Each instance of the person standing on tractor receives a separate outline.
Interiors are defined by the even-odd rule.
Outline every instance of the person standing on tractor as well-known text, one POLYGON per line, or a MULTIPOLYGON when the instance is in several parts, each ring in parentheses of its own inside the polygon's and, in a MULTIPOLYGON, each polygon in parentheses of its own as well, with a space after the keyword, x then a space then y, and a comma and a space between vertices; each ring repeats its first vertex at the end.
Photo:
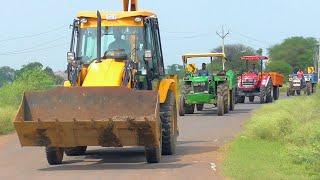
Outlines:
POLYGON ((206 68, 206 63, 202 63, 202 69, 198 71, 198 76, 209 76, 209 73, 207 69, 206 68))
POLYGON ((302 88, 305 87, 305 81, 304 76, 304 72, 299 68, 298 72, 297 70, 297 76, 299 80, 300 78, 302 88))

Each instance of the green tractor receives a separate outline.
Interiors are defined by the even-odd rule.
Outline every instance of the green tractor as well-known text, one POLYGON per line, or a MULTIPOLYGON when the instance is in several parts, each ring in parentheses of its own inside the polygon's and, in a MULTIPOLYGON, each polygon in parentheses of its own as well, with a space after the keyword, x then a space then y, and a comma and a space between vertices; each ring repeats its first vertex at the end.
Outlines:
POLYGON ((186 72, 182 82, 181 91, 179 110, 180 117, 186 114, 193 114, 196 107, 197 111, 203 111, 204 104, 214 104, 217 108, 217 112, 218 116, 222 116, 227 113, 234 110, 236 99, 236 91, 237 85, 236 74, 231 70, 225 71, 224 65, 227 60, 224 53, 207 53, 203 54, 186 54, 182 56, 183 61, 183 65, 186 72), (205 67, 198 71, 195 64, 188 63, 189 60, 194 58, 200 59, 206 58, 210 58, 210 65, 213 66, 213 60, 221 60, 223 65, 223 70, 217 73, 209 72, 205 69, 206 65, 205 63, 201 64, 205 67))

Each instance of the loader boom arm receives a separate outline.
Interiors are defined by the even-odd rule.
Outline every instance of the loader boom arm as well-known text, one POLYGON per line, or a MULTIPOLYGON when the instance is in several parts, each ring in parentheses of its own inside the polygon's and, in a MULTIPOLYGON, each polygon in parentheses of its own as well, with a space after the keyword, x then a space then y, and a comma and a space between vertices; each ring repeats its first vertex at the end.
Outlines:
POLYGON ((123 0, 123 10, 126 11, 137 11, 137 3, 138 5, 137 1, 139 0, 123 0))

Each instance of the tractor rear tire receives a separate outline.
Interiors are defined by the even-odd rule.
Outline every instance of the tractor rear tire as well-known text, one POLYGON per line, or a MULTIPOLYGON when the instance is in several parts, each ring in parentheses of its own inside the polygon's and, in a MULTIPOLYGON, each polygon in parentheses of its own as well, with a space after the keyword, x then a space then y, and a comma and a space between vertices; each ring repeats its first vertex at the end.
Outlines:
POLYGON ((172 91, 169 91, 167 97, 166 101, 164 103, 160 105, 160 115, 162 127, 162 155, 170 155, 174 154, 176 149, 177 133, 177 118, 176 103, 174 95, 172 91))
POLYGON ((272 80, 270 79, 267 85, 266 90, 266 102, 269 103, 273 102, 272 92, 273 90, 272 80))
POLYGON ((217 112, 218 116, 223 116, 225 111, 224 108, 225 107, 224 96, 225 96, 223 90, 224 92, 224 89, 223 84, 219 84, 217 88, 217 112))
POLYGON ((238 103, 244 103, 245 101, 245 96, 239 96, 237 99, 238 103))
POLYGON ((265 102, 266 96, 265 94, 266 90, 265 89, 267 88, 263 87, 260 89, 260 96, 259 94, 260 100, 260 104, 264 104, 266 101, 265 102))
POLYGON ((50 165, 57 165, 62 164, 63 157, 64 153, 64 149, 63 148, 55 147, 46 147, 45 152, 46 150, 46 156, 47 160, 50 165))
POLYGON ((196 107, 197 111, 202 111, 204 106, 204 104, 197 104, 196 107))
POLYGON ((180 97, 179 108, 179 114, 180 116, 184 116, 185 114, 185 107, 184 109, 185 104, 185 100, 184 96, 182 96, 180 97))
POLYGON ((229 96, 230 97, 228 85, 225 83, 223 83, 224 92, 223 90, 224 96, 224 114, 230 113, 229 112, 229 98, 230 100, 229 96))
POLYGON ((273 89, 273 96, 274 100, 278 100, 279 98, 279 87, 278 86, 274 86, 273 89))
POLYGON ((79 156, 84 155, 87 149, 87 146, 77 146, 79 147, 66 148, 65 150, 65 154, 68 156, 79 156))
POLYGON ((233 90, 230 90, 230 99, 229 106, 229 110, 232 111, 235 109, 236 97, 235 93, 235 89, 231 89, 233 90))
POLYGON ((296 90, 296 94, 300 96, 301 94, 301 90, 296 90))
POLYGON ((311 95, 312 87, 311 83, 309 81, 306 85, 306 93, 309 97, 311 95))
POLYGON ((161 148, 159 147, 145 147, 145 156, 148 163, 159 163, 161 158, 161 148))

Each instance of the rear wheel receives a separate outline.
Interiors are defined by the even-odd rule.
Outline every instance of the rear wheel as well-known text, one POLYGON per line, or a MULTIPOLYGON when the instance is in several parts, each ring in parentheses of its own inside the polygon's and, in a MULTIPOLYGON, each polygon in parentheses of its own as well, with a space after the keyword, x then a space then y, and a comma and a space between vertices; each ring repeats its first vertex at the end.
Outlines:
POLYGON ((179 114, 180 116, 184 116, 185 115, 185 111, 184 107, 185 103, 185 100, 184 96, 182 96, 180 97, 179 108, 179 114))
POLYGON ((309 81, 306 85, 306 93, 308 96, 311 95, 312 87, 311 83, 309 81))
POLYGON ((254 98, 256 97, 252 96, 249 96, 249 102, 254 102, 254 98))
POLYGON ((233 90, 230 90, 230 95, 229 110, 232 111, 233 111, 235 107, 236 99, 235 93, 235 89, 231 89, 233 90))
POLYGON ((267 85, 266 90, 266 101, 267 103, 271 103, 273 101, 272 90, 273 92, 273 87, 272 80, 270 79, 267 85))
POLYGON ((148 163, 156 163, 160 162, 161 156, 161 148, 159 147, 145 147, 145 156, 148 163))
POLYGON ((223 85, 224 91, 223 89, 224 97, 224 112, 225 114, 229 113, 229 101, 230 97, 229 99, 230 96, 228 86, 226 83, 223 83, 223 85))
POLYGON ((165 103, 161 104, 160 109, 160 115, 162 127, 162 154, 165 155, 171 155, 175 153, 177 137, 177 119, 176 104, 174 95, 172 91, 169 91, 165 103))
POLYGON ((204 104, 198 104, 196 105, 197 111, 202 111, 204 106, 204 104))
POLYGON ((223 84, 219 84, 217 88, 217 109, 218 113, 217 111, 218 116, 223 116, 224 114, 224 96, 223 89, 224 91, 223 84))
POLYGON ((279 96, 279 87, 278 86, 274 86, 273 89, 273 96, 274 100, 278 100, 279 96))
POLYGON ((68 156, 77 156, 84 155, 86 151, 87 147, 88 146, 77 146, 79 147, 66 148, 65 150, 65 154, 68 156))
POLYGON ((299 95, 301 95, 301 90, 296 90, 296 94, 299 95))
POLYGON ((46 147, 46 156, 47 160, 50 165, 57 165, 62 164, 63 156, 64 152, 63 148, 53 147, 46 147))
POLYGON ((260 92, 260 96, 259 94, 260 100, 260 104, 261 104, 265 103, 265 99, 266 95, 265 96, 266 89, 265 91, 266 87, 261 87, 260 92))

